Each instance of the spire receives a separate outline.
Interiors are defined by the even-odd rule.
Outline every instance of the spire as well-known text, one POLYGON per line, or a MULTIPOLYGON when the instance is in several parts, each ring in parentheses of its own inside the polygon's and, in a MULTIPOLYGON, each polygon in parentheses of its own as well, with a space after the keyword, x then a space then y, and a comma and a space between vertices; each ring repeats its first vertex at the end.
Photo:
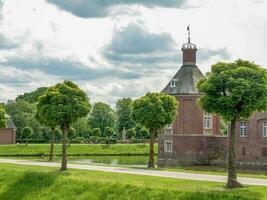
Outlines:
POLYGON ((191 43, 190 32, 190 25, 188 25, 187 28, 188 35, 188 39, 187 43, 183 44, 182 48, 183 54, 183 65, 191 65, 195 66, 196 64, 196 53, 197 49, 195 44, 191 43))
POLYGON ((188 36, 188 43, 190 43, 190 25, 187 26, 188 36))

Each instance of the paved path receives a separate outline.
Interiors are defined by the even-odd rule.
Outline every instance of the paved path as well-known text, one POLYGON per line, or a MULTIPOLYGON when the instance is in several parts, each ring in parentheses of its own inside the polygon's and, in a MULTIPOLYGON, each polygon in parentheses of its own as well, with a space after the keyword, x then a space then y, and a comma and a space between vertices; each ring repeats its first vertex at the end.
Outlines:
MULTIPOLYGON (((141 169, 137 169, 122 167, 101 166, 91 165, 87 165, 73 164, 69 163, 67 167, 71 169, 92 170, 103 171, 108 172, 123 173, 140 175, 144 175, 162 177, 182 179, 193 180, 198 180, 218 182, 226 182, 227 178, 226 176, 218 175, 199 174, 193 173, 179 172, 163 171, 157 170, 141 169)), ((0 163, 7 163, 23 165, 45 166, 52 167, 60 167, 60 163, 46 162, 41 162, 25 160, 5 159, 0 159, 0 163)), ((267 179, 250 178, 240 177, 237 180, 243 184, 250 185, 256 185, 267 186, 267 179)))

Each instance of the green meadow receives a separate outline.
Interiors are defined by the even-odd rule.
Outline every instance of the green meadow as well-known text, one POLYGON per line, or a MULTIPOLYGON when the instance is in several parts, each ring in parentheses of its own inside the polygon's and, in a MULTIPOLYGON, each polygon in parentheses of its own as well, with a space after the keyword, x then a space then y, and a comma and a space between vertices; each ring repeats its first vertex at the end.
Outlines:
POLYGON ((146 176, 103 172, 96 171, 70 170, 61 172, 56 168, 48 168, 42 167, 0 164, 0 199, 13 200, 21 199, 26 200, 36 199, 40 200, 65 199, 70 200, 74 199, 83 200, 88 199, 97 200, 106 199, 127 200, 133 199, 137 200, 146 199, 146 200, 153 199, 200 200, 262 200, 267 199, 267 187, 255 186, 250 186, 240 189, 225 189, 223 183, 219 183, 202 181, 194 181, 177 179, 146 176))

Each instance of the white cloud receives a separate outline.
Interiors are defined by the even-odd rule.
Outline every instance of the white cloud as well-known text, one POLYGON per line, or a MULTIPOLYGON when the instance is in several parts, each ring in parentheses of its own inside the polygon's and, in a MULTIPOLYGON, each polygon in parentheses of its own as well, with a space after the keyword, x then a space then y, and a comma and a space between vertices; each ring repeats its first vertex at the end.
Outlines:
POLYGON ((0 13, 0 101, 14 98, 19 94, 30 91, 41 86, 50 85, 67 78, 77 81, 80 86, 87 91, 93 101, 105 101, 113 104, 118 98, 127 96, 136 97, 144 94, 148 91, 160 91, 181 65, 181 46, 187 39, 187 33, 185 27, 190 23, 192 42, 197 43, 198 51, 197 57, 200 69, 204 72, 209 70, 211 64, 220 60, 233 60, 239 58, 251 60, 260 65, 267 66, 266 48, 267 44, 267 1, 255 0, 227 0, 223 1, 211 0, 168 1, 181 4, 167 4, 161 1, 150 1, 146 4, 142 1, 136 0, 134 4, 115 0, 103 14, 100 18, 92 18, 85 13, 84 17, 72 11, 67 12, 44 0, 6 0, 0 13), (125 34, 126 28, 132 24, 137 24, 137 32, 131 31, 125 34), (133 36, 139 40, 132 40, 133 36))

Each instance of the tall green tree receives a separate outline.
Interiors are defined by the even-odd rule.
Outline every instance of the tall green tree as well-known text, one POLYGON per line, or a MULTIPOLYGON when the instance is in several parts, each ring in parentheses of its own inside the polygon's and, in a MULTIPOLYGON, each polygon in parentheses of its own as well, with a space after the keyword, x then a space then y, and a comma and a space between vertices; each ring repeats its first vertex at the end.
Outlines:
POLYGON ((28 146, 28 141, 31 136, 33 133, 32 129, 30 128, 32 127, 27 127, 29 126, 25 127, 22 129, 22 132, 23 138, 26 142, 26 146, 28 146))
POLYGON ((220 62, 212 66, 210 73, 198 83, 198 87, 204 95, 200 100, 200 103, 204 110, 210 113, 216 113, 223 117, 226 121, 230 122, 229 145, 228 168, 228 176, 227 187, 231 188, 243 186, 237 181, 236 168, 236 136, 235 125, 238 120, 250 117, 254 112, 266 110, 267 104, 267 74, 265 69, 251 62, 242 60, 237 60, 237 61, 229 63, 220 62))
POLYGON ((63 83, 59 83, 54 86, 49 88, 45 93, 45 94, 40 97, 37 104, 37 108, 39 115, 43 117, 45 121, 52 122, 54 121, 62 130, 62 158, 61 169, 62 171, 67 169, 67 154, 66 150, 67 146, 67 138, 68 132, 70 128, 70 125, 76 121, 80 118, 85 117, 89 113, 90 109, 90 105, 89 100, 85 92, 82 91, 77 85, 70 81, 64 81, 63 83))
POLYGON ((149 158, 148 167, 154 168, 154 138, 157 130, 161 129, 168 124, 172 123, 175 118, 177 109, 178 103, 174 97, 161 93, 147 93, 146 95, 134 101, 132 107, 132 111, 131 115, 134 121, 144 126, 149 130, 150 138, 150 151, 149 158))
POLYGON ((0 128, 6 128, 7 124, 7 119, 5 111, 3 107, 1 105, 0 107, 0 128))
POLYGON ((116 128, 120 138, 122 137, 122 130, 127 130, 132 128, 135 126, 135 122, 133 120, 131 116, 131 107, 133 102, 131 98, 121 98, 123 99, 118 99, 118 101, 116 103, 116 128))
POLYGON ((107 127, 114 128, 115 124, 115 117, 114 112, 110 106, 109 105, 102 102, 98 102, 93 105, 93 107, 92 112, 91 112, 89 120, 89 124, 92 129, 97 128, 99 128, 102 134, 104 134, 105 130, 107 127))

